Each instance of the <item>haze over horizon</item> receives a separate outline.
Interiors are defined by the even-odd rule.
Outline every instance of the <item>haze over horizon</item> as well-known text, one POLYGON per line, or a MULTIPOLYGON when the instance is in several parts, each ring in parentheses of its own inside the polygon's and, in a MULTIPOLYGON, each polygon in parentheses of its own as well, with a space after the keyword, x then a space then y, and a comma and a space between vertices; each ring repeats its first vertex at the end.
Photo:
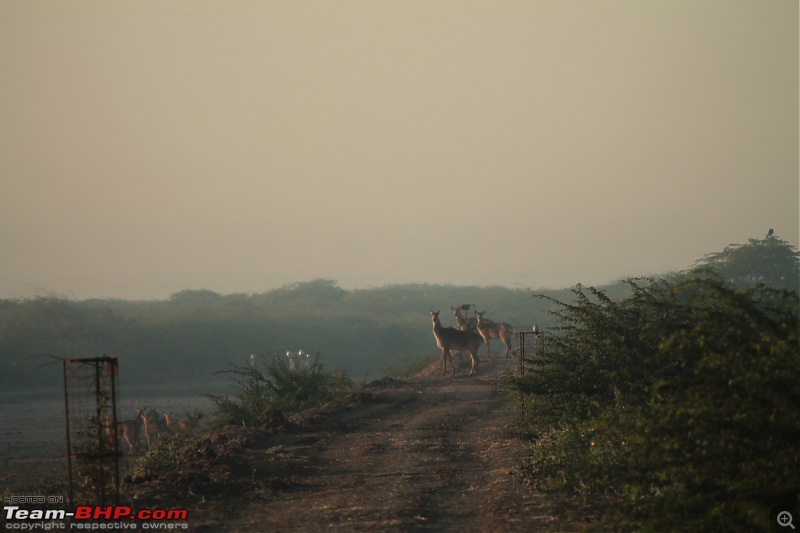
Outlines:
POLYGON ((316 278, 336 279, 345 289, 411 283, 548 288, 605 284, 627 276, 654 275, 688 268, 704 255, 766 234, 769 228, 797 248, 800 237, 800 38, 797 0, 544 1, 264 2, 230 4, 203 0, 137 3, 16 1, 0 2, 0 143, 0 298, 27 297, 46 290, 76 298, 161 299, 183 289, 254 293, 316 278))

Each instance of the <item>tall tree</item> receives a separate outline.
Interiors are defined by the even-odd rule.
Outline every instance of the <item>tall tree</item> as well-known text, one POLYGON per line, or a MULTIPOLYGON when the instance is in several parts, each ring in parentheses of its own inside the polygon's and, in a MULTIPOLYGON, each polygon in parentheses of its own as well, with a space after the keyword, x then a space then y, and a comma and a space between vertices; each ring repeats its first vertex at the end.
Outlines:
POLYGON ((696 268, 711 268, 729 280, 738 288, 747 288, 763 285, 772 288, 800 292, 800 253, 786 241, 779 239, 771 228, 763 239, 750 239, 747 244, 730 244, 723 251, 709 254, 695 264, 696 268))

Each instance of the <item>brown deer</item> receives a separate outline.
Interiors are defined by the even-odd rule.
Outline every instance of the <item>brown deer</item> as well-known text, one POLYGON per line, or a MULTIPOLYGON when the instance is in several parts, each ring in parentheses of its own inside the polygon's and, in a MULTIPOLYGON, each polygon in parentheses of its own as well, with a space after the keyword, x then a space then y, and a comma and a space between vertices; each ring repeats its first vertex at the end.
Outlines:
POLYGON ((460 307, 451 307, 451 310, 453 310, 457 325, 461 331, 476 331, 477 319, 473 317, 466 318, 462 315, 460 307))
POLYGON ((506 323, 497 323, 483 318, 485 311, 476 312, 477 322, 477 332, 483 339, 486 344, 488 354, 491 355, 490 340, 494 339, 498 339, 502 341, 506 348, 506 358, 510 357, 511 353, 511 346, 513 334, 513 327, 506 323))
POLYGON ((142 420, 146 440, 149 448, 151 445, 151 438, 167 428, 164 421, 160 420, 157 413, 153 408, 148 411, 145 411, 145 407, 137 410, 142 420))
POLYGON ((129 453, 133 454, 140 451, 139 442, 140 444, 140 429, 142 426, 142 422, 140 418, 140 410, 137 408, 137 414, 135 419, 118 422, 116 431, 112 419, 107 415, 103 417, 106 437, 110 443, 114 443, 114 439, 119 438, 125 441, 129 446, 129 453))
POLYGON ((455 374, 455 367, 450 351, 464 351, 469 352, 471 358, 472 364, 469 376, 475 375, 478 364, 478 358, 477 353, 483 340, 477 333, 469 331, 461 331, 451 327, 443 327, 440 322, 439 315, 440 311, 435 312, 430 310, 433 327, 433 334, 436 340, 437 344, 442 350, 443 376, 447 371, 447 359, 449 358, 453 374, 455 374))
POLYGON ((163 413, 165 418, 166 424, 166 428, 171 431, 178 432, 188 432, 190 428, 186 420, 172 418, 172 411, 167 411, 163 413))
POLYGON ((140 444, 140 435, 143 424, 141 417, 141 412, 137 408, 136 417, 133 419, 123 421, 118 424, 122 434, 122 438, 128 443, 130 455, 141 451, 140 444))

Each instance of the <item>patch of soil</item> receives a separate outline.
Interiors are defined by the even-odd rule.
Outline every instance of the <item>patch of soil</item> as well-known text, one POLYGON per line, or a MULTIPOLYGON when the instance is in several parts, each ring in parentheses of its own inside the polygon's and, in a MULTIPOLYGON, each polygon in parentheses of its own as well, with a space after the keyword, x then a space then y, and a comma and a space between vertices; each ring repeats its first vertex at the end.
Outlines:
POLYGON ((514 359, 484 357, 477 376, 467 377, 468 365, 463 364, 454 375, 441 375, 440 362, 409 380, 386 379, 372 382, 342 401, 286 418, 277 412, 267 413, 256 427, 228 427, 200 438, 179 452, 179 468, 156 479, 128 483, 123 502, 134 508, 188 508, 190 526, 197 531, 453 531, 467 528, 473 531, 543 531, 554 525, 549 502, 529 491, 512 473, 523 461, 527 445, 515 437, 516 411, 504 393, 496 390, 492 383, 504 370, 513 368, 514 359))

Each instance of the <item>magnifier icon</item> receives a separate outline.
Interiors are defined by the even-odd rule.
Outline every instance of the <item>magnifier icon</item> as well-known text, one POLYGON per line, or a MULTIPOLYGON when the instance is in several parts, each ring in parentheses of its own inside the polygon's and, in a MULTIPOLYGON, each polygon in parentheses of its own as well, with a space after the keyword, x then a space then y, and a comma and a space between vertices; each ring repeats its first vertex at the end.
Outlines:
POLYGON ((792 522, 793 518, 791 513, 787 511, 781 511, 777 516, 777 521, 780 526, 784 527, 788 526, 792 528, 793 530, 796 529, 792 522))

